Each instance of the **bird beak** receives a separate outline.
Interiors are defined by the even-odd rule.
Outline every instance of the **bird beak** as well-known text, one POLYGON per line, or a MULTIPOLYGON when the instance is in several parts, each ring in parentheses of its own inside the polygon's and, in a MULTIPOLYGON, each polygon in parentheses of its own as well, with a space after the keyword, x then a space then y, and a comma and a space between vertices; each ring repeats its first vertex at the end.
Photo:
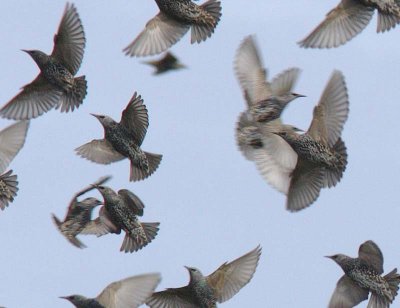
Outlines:
POLYGON ((90 114, 98 119, 99 117, 99 115, 90 113, 90 114))
POLYGON ((297 93, 293 93, 295 96, 300 97, 306 97, 306 95, 299 94, 297 93))
POLYGON ((333 256, 323 256, 330 259, 333 259, 333 256))
POLYGON ((64 299, 69 300, 69 297, 67 296, 62 296, 58 297, 64 299))
POLYGON ((22 49, 20 50, 29 54, 31 53, 30 50, 26 50, 22 49))

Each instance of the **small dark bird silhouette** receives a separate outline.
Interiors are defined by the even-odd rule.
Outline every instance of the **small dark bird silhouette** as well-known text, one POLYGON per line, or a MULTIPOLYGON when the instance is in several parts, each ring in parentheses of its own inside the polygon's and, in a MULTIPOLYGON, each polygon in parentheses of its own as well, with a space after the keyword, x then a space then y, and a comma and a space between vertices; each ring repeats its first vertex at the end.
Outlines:
POLYGON ((77 148, 76 150, 77 154, 96 163, 107 164, 127 158, 130 158, 130 181, 137 181, 145 179, 153 173, 158 167, 162 158, 162 155, 145 152, 140 147, 144 139, 149 124, 147 110, 140 95, 138 97, 135 91, 132 98, 123 112, 119 123, 115 121, 109 116, 91 114, 98 119, 103 126, 105 135, 103 139, 96 139, 77 148))
POLYGON ((388 308, 393 301, 398 292, 400 280, 400 276, 397 272, 396 268, 386 275, 382 277, 383 271, 383 255, 380 249, 373 241, 369 240, 360 245, 358 254, 358 258, 352 258, 342 254, 333 255, 328 257, 336 262, 342 268, 345 273, 339 280, 330 301, 328 308, 350 308, 355 306, 367 299, 370 291, 371 295, 369 302, 368 307, 375 308, 388 308))
POLYGON ((95 220, 91 220, 92 211, 98 205, 102 204, 98 199, 91 197, 85 199, 81 201, 77 201, 79 197, 96 188, 93 185, 102 185, 112 177, 108 176, 101 178, 94 184, 76 193, 70 202, 64 221, 62 222, 52 213, 52 218, 57 227, 70 243, 79 248, 83 248, 87 247, 76 237, 79 234, 93 234, 100 236, 110 232, 105 223, 98 218, 95 220))
POLYGON ((217 302, 221 303, 227 301, 232 297, 251 280, 255 272, 261 253, 261 247, 257 246, 255 249, 231 262, 222 264, 218 269, 208 276, 204 276, 198 269, 190 267, 186 267, 189 272, 190 280, 188 285, 180 288, 169 288, 164 291, 154 293, 145 303, 152 308, 169 308, 184 307, 215 308, 217 302))
POLYGON ((150 274, 146 274, 129 277, 125 279, 111 283, 95 298, 89 298, 79 295, 74 295, 63 297, 62 298, 68 300, 77 308, 136 308, 143 304, 155 290, 161 279, 160 273, 152 273, 150 274))
POLYGON ((134 41, 123 50, 126 55, 139 57, 152 55, 161 53, 169 48, 181 39, 187 31, 191 28, 191 43, 199 43, 211 36, 219 21, 221 16, 221 3, 217 0, 210 0, 199 6, 189 0, 156 0, 160 12, 146 24, 145 28, 134 41))
POLYGON ((172 53, 168 52, 167 52, 164 57, 158 60, 150 61, 146 61, 142 63, 147 64, 152 66, 156 69, 153 74, 156 75, 162 74, 171 70, 176 70, 184 68, 186 68, 186 66, 179 62, 179 61, 172 53))
POLYGON ((110 232, 120 234, 121 230, 125 231, 126 234, 121 247, 119 251, 132 252, 140 250, 152 241, 155 237, 159 229, 159 223, 141 223, 136 216, 143 216, 144 205, 138 197, 130 191, 126 189, 122 189, 118 191, 118 194, 110 188, 105 186, 95 186, 102 195, 104 199, 104 206, 100 213, 100 220, 106 224, 110 232))
POLYGON ((344 44, 349 41, 357 35, 367 26, 371 19, 375 9, 378 11, 378 20, 377 33, 388 31, 396 26, 400 21, 400 3, 396 0, 342 0, 337 7, 331 10, 326 16, 325 20, 304 39, 298 43, 300 47, 309 48, 328 48, 337 47, 344 44))
POLYGON ((62 112, 69 112, 79 107, 86 95, 87 89, 87 84, 84 76, 74 77, 78 70, 81 64, 86 40, 80 18, 74 5, 67 3, 65 10, 56 35, 54 37, 54 47, 50 56, 38 50, 22 50, 29 54, 40 68, 40 72, 34 81, 24 86, 22 91, 4 106, 0 111, 0 115, 5 118, 18 120, 35 118, 55 107, 56 109, 60 107, 62 112))
POLYGON ((0 202, 0 207, 2 211, 12 202, 17 194, 18 186, 17 175, 13 175, 11 170, 4 172, 10 163, 15 157, 23 146, 25 142, 26 137, 29 126, 29 121, 20 121, 15 123, 0 131, 0 202))

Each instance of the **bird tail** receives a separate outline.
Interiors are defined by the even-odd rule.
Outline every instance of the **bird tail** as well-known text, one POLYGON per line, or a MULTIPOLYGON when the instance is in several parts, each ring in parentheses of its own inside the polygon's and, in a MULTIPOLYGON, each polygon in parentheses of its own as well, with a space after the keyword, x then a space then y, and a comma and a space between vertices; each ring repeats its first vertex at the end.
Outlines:
POLYGON ((201 18, 201 23, 197 23, 192 25, 191 30, 191 42, 192 44, 196 42, 199 43, 206 40, 207 38, 211 36, 219 21, 221 16, 221 3, 217 0, 210 0, 200 6, 203 10, 201 18))
POLYGON ((378 9, 378 18, 377 31, 378 33, 388 31, 393 28, 398 24, 400 23, 400 6, 397 4, 392 4, 396 6, 397 7, 386 10, 382 10, 378 9))
POLYGON ((148 244, 154 239, 158 232, 160 223, 141 223, 142 230, 135 229, 140 232, 130 233, 126 233, 123 242, 121 246, 120 251, 129 252, 134 252, 140 250, 148 244))
POLYGON ((144 152, 146 156, 148 163, 148 169, 144 168, 144 166, 134 164, 131 159, 130 172, 130 181, 139 181, 144 179, 151 175, 158 167, 162 159, 162 155, 146 152, 144 152))
POLYGON ((384 294, 382 295, 378 295, 375 293, 373 291, 369 302, 367 308, 389 307, 390 303, 392 303, 394 299, 398 292, 400 280, 400 276, 397 272, 397 271, 396 267, 395 269, 391 271, 391 272, 384 276, 384 278, 389 285, 389 290, 384 289, 384 294))
POLYGON ((334 145, 332 150, 336 157, 338 161, 338 168, 334 169, 330 169, 326 168, 324 172, 324 182, 323 187, 330 187, 328 188, 335 186, 341 179, 346 168, 348 155, 347 154, 347 149, 345 145, 345 144, 341 138, 339 138, 335 145, 334 145))
POLYGON ((65 230, 62 225, 62 223, 53 213, 52 216, 53 221, 62 235, 73 245, 78 248, 86 248, 86 245, 84 244, 78 239, 74 236, 66 234, 65 230))
POLYGON ((390 291, 390 302, 392 302, 398 293, 400 281, 400 274, 397 273, 397 268, 396 268, 391 271, 391 272, 384 276, 385 279, 389 285, 390 291))
POLYGON ((79 108, 81 104, 87 93, 87 82, 85 78, 85 76, 79 76, 81 77, 74 78, 74 83, 71 90, 68 92, 63 94, 59 102, 55 108, 58 109, 61 105, 61 112, 65 112, 74 111, 75 108, 79 108))
POLYGON ((9 202, 12 202, 17 193, 18 189, 18 185, 17 176, 18 175, 12 174, 13 170, 9 170, 9 171, 0 176, 0 184, 1 188, 0 197, 0 206, 1 210, 4 210, 9 204, 9 202))

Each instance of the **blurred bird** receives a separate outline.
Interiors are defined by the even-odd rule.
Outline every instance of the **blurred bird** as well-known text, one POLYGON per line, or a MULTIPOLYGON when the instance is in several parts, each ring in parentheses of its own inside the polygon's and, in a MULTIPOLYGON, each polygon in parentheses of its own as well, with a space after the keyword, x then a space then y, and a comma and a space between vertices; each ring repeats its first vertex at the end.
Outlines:
POLYGON ((73 295, 60 298, 68 300, 77 308, 136 308, 143 304, 154 291, 161 279, 160 274, 156 273, 151 274, 146 274, 129 277, 125 279, 111 283, 95 298, 89 298, 79 295, 73 295))
POLYGON ((63 222, 62 222, 52 213, 52 218, 57 227, 70 243, 79 248, 83 248, 87 247, 76 237, 79 233, 86 234, 93 234, 100 236, 109 233, 107 225, 98 218, 95 220, 91 220, 92 212, 94 208, 102 203, 95 198, 91 197, 85 199, 81 201, 77 201, 79 197, 95 188, 93 185, 102 185, 112 177, 108 176, 99 179, 96 183, 76 193, 70 202, 67 213, 63 222))
MULTIPOLYGON (((326 187, 333 187, 340 181, 347 164, 347 151, 344 143, 340 137, 344 124, 347 120, 349 109, 349 104, 347 90, 342 72, 334 71, 326 87, 318 104, 314 109, 312 122, 307 132, 302 135, 286 130, 273 133, 281 137, 290 145, 297 155, 297 157, 292 157, 293 162, 296 161, 296 165, 288 177, 286 177, 286 183, 290 182, 287 194, 287 209, 290 211, 298 211, 307 207, 318 198, 321 188, 326 187)), ((270 146, 268 141, 264 140, 267 149, 274 151, 270 146)), ((287 154, 282 153, 283 156, 287 154)))
POLYGON ((160 10, 160 11, 155 17, 148 21, 144 29, 133 42, 124 49, 125 54, 132 57, 134 56, 138 57, 158 54, 166 50, 179 41, 191 27, 191 43, 199 43, 211 36, 219 21, 221 16, 221 5, 219 0, 210 0, 199 6, 189 0, 155 0, 160 10))
POLYGON ((325 20, 320 24, 304 39, 298 43, 300 47, 309 48, 328 48, 337 47, 344 44, 349 41, 363 30, 367 26, 371 19, 375 9, 378 11, 378 20, 377 31, 378 33, 387 31, 396 26, 400 21, 400 2, 397 0, 342 0, 337 7, 331 10, 326 16, 325 20))
POLYGON ((217 302, 221 303, 227 301, 232 297, 251 280, 255 272, 261 253, 261 247, 257 246, 255 249, 231 262, 222 264, 217 270, 208 276, 204 276, 198 269, 190 267, 186 267, 190 276, 190 280, 188 285, 180 288, 169 288, 164 291, 154 293, 146 302, 149 307, 156 308, 196 307, 203 308, 215 308, 217 302))
POLYGON ((369 302, 368 307, 373 308, 388 308, 393 301, 399 288, 400 278, 396 268, 386 275, 382 277, 383 271, 383 256, 381 250, 373 241, 370 240, 365 242, 359 247, 358 258, 352 258, 342 254, 339 254, 327 257, 333 260, 342 268, 345 273, 339 280, 330 301, 328 308, 350 308, 355 306, 367 299, 370 291, 372 293, 369 302))
POLYGON ((5 118, 18 120, 35 118, 55 107, 56 109, 60 107, 62 112, 69 112, 79 107, 86 95, 87 89, 87 83, 84 76, 74 78, 81 64, 86 40, 80 18, 74 5, 67 3, 65 10, 56 35, 54 37, 54 47, 50 56, 38 50, 23 50, 31 56, 41 70, 36 79, 23 87, 22 91, 4 106, 0 110, 0 115, 5 118))
POLYGON ((179 62, 179 61, 172 53, 168 52, 167 52, 164 57, 159 60, 151 61, 146 61, 142 63, 150 65, 154 67, 155 67, 154 75, 158 75, 167 72, 171 70, 176 70, 184 68, 186 68, 186 66, 179 62))
POLYGON ((76 150, 78 155, 94 162, 102 164, 107 164, 127 158, 130 158, 130 181, 137 181, 145 179, 153 173, 158 167, 162 158, 162 155, 145 152, 140 147, 146 134, 149 123, 147 110, 140 95, 137 96, 136 91, 127 106, 123 112, 119 123, 114 120, 110 116, 91 114, 99 120, 104 129, 104 139, 96 139, 77 148, 76 150))
POLYGON ((0 207, 2 211, 8 206, 10 202, 13 202, 15 196, 17 195, 18 187, 17 175, 13 175, 11 170, 4 172, 10 163, 15 157, 23 146, 25 142, 26 137, 29 126, 29 121, 20 121, 15 123, 0 131, 0 202, 0 207))
POLYGON ((126 234, 121 247, 119 251, 132 252, 140 250, 152 241, 155 237, 159 229, 159 223, 141 223, 136 216, 143 216, 144 205, 138 197, 130 191, 126 189, 122 189, 118 191, 118 194, 108 186, 94 186, 102 195, 104 199, 104 206, 100 214, 101 221, 106 224, 110 232, 120 234, 121 230, 125 231, 126 234))

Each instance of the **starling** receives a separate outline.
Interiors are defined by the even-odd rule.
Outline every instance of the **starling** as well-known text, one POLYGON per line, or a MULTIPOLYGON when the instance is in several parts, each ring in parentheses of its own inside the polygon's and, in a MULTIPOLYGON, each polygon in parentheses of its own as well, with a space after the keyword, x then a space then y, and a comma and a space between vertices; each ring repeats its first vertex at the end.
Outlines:
POLYGON ((155 0, 160 10, 160 11, 155 17, 148 21, 144 29, 133 42, 124 49, 125 54, 132 57, 134 56, 138 57, 158 54, 166 50, 179 41, 191 27, 191 43, 199 43, 211 36, 219 21, 221 16, 221 5, 219 0, 210 0, 201 5, 197 5, 189 0, 155 0))
POLYGON ((329 308, 350 308, 355 306, 368 298, 369 291, 372 293, 369 302, 368 307, 375 308, 388 308, 393 301, 399 288, 400 278, 396 268, 386 275, 382 277, 383 271, 383 256, 381 250, 373 241, 369 240, 360 245, 358 254, 358 258, 352 258, 342 254, 333 255, 328 257, 335 261, 341 267, 345 273, 339 280, 329 303, 329 308))
POLYGON ((155 273, 129 277, 125 279, 111 283, 95 298, 89 298, 79 295, 73 295, 60 298, 62 298, 70 301, 76 308, 136 308, 143 304, 154 291, 161 279, 160 274, 155 273))
POLYGON ((130 252, 138 251, 151 242, 156 236, 159 229, 159 223, 141 223, 136 216, 143 216, 144 205, 138 197, 130 191, 126 189, 122 189, 118 191, 118 194, 110 188, 105 186, 95 186, 102 195, 104 199, 104 206, 100 214, 101 221, 107 225, 110 232, 119 234, 123 230, 126 234, 121 247, 119 251, 130 252))
POLYGON ((81 201, 77 201, 79 197, 95 188, 93 185, 101 185, 108 181, 111 177, 107 176, 99 179, 96 183, 76 193, 70 202, 67 213, 63 222, 61 222, 53 213, 52 216, 53 220, 59 230, 66 238, 70 243, 79 248, 83 248, 87 247, 76 237, 79 233, 86 234, 93 234, 100 236, 109 233, 107 225, 98 218, 95 220, 91 220, 91 215, 94 208, 102 203, 95 198, 91 197, 85 199, 81 201))
POLYGON ((109 116, 91 114, 98 119, 103 126, 105 134, 104 139, 96 139, 83 145, 76 149, 78 155, 97 163, 106 164, 124 159, 126 157, 130 159, 130 181, 137 181, 145 179, 153 173, 158 167, 162 158, 162 155, 145 152, 140 148, 146 133, 149 124, 147 110, 140 95, 138 97, 135 91, 132 98, 123 112, 120 122, 116 122, 109 116))
POLYGON ((142 62, 145 64, 147 64, 155 67, 154 75, 158 75, 167 72, 171 70, 176 70, 184 68, 186 68, 186 66, 179 62, 179 61, 172 53, 168 52, 167 52, 164 57, 159 60, 142 62))
POLYGON ((87 88, 87 84, 84 76, 74 78, 81 64, 86 40, 80 18, 74 5, 67 3, 65 10, 56 35, 54 37, 54 47, 50 56, 38 50, 23 50, 31 56, 38 66, 41 71, 34 81, 24 86, 21 92, 8 102, 5 106, 0 109, 0 115, 5 118, 18 120, 35 118, 55 107, 57 110, 60 106, 62 112, 69 112, 79 107, 86 95, 87 88))
POLYGON ((18 190, 18 186, 17 175, 12 174, 12 169, 4 173, 4 172, 10 163, 18 153, 24 144, 29 126, 29 121, 20 121, 9 126, 0 132, 0 202, 0 207, 3 211, 9 204, 9 202, 13 202, 18 190))
POLYGON ((217 302, 221 303, 227 301, 232 297, 251 280, 255 272, 261 253, 261 247, 257 246, 255 249, 231 262, 222 264, 218 269, 208 276, 204 276, 198 269, 191 267, 186 267, 190 276, 190 280, 188 285, 180 288, 169 288, 164 291, 155 292, 145 303, 152 308, 173 308, 177 307, 206 308, 215 308, 217 302))
MULTIPOLYGON (((282 131, 273 133, 281 137, 290 145, 297 155, 296 167, 292 170, 287 181, 290 181, 289 188, 287 192, 287 209, 290 211, 298 211, 308 206, 318 198, 321 189, 325 187, 333 187, 340 181, 347 164, 347 151, 344 143, 340 137, 344 124, 347 120, 349 109, 349 104, 347 90, 342 72, 334 71, 324 91, 318 104, 314 109, 312 122, 307 132, 303 134, 298 134, 292 131, 282 131)), ((271 148, 266 140, 266 148, 271 148)))
POLYGON ((378 11, 378 20, 377 31, 378 33, 387 31, 396 26, 400 21, 400 4, 398 0, 342 0, 337 7, 331 10, 327 15, 324 21, 320 24, 304 39, 298 43, 300 47, 309 48, 328 48, 337 47, 346 43, 358 34, 367 26, 371 19, 376 8, 378 11))

